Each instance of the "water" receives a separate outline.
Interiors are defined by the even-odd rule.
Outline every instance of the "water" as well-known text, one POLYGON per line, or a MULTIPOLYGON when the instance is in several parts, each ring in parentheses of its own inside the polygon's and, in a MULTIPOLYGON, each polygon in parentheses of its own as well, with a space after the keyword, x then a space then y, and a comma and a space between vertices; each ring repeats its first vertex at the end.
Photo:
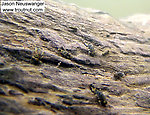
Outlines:
POLYGON ((114 17, 118 18, 125 17, 135 14, 150 14, 150 0, 61 0, 66 2, 69 3, 74 3, 81 7, 87 8, 91 8, 101 10, 110 14, 114 17))

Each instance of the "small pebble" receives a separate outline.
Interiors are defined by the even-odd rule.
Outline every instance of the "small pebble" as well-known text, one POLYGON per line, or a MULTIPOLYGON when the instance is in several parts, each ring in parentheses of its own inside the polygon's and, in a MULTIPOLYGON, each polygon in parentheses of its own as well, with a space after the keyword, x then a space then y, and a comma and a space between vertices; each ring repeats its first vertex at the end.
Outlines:
POLYGON ((0 87, 0 95, 6 95, 6 94, 0 87))
POLYGON ((118 72, 114 74, 114 79, 117 80, 121 80, 121 77, 122 79, 125 75, 125 74, 121 72, 118 72))
POLYGON ((14 96, 19 95, 24 95, 20 93, 19 93, 14 90, 9 90, 9 94, 14 96))

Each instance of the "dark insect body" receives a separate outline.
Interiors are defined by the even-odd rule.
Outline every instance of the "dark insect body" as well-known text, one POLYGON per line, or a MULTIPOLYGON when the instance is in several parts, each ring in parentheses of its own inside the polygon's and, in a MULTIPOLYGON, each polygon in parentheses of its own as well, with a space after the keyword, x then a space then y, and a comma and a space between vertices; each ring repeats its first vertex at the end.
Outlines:
POLYGON ((105 107, 106 107, 107 103, 106 97, 104 95, 101 91, 92 84, 89 85, 91 86, 89 86, 92 93, 94 93, 95 97, 96 95, 97 101, 98 103, 105 107))

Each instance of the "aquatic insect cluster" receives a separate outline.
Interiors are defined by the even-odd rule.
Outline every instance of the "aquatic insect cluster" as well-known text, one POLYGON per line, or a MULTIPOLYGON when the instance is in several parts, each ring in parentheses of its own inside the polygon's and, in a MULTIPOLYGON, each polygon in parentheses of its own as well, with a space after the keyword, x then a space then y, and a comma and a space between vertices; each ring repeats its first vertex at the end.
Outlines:
POLYGON ((89 86, 92 93, 94 93, 95 97, 96 96, 98 103, 105 107, 106 107, 107 101, 105 96, 104 95, 100 90, 101 89, 96 88, 93 84, 89 84, 91 85, 89 86))

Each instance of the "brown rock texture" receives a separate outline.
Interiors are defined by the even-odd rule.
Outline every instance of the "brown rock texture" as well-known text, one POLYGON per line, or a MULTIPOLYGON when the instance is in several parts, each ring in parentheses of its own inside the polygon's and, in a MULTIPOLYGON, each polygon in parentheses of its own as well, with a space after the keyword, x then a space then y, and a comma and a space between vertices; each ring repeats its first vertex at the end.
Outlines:
POLYGON ((141 115, 150 114, 150 40, 149 33, 132 26, 132 27, 125 23, 115 19, 109 15, 101 12, 93 12, 71 5, 50 0, 46 2, 46 8, 44 13, 0 13, 0 113, 5 115, 8 114, 43 115, 49 115, 53 114, 62 115, 109 115, 122 114, 126 115, 131 114, 139 114, 141 115))

